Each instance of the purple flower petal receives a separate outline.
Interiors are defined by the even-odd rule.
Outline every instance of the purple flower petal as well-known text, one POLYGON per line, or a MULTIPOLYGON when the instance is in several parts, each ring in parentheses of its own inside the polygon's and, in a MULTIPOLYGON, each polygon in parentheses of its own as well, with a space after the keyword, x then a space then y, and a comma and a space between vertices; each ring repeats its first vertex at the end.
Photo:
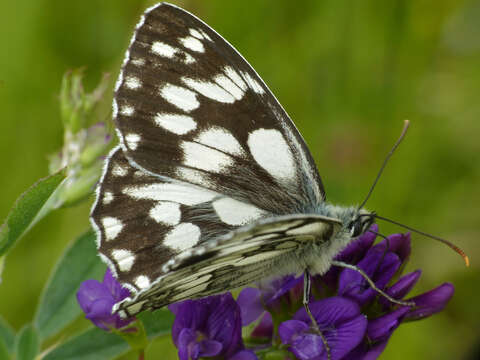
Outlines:
POLYGON ((179 350, 179 354, 188 354, 188 356, 193 356, 198 353, 200 357, 204 357, 207 352, 209 354, 217 351, 217 343, 221 345, 221 353, 215 354, 227 358, 243 349, 243 344, 241 336, 241 318, 240 309, 230 293, 227 293, 222 295, 212 296, 197 300, 188 300, 180 302, 170 307, 174 311, 176 316, 172 329, 172 340, 179 350), (186 342, 180 338, 186 330, 195 332, 195 341, 187 346, 186 342))
POLYGON ((243 350, 239 352, 238 352, 234 355, 227 360, 258 360, 258 359, 254 352, 249 350, 243 350))
MULTIPOLYGON (((310 303, 310 309, 329 345, 331 350, 332 359, 339 359, 348 353, 358 345, 362 340, 365 334, 367 325, 367 320, 364 315, 360 313, 360 308, 354 301, 340 297, 333 297, 310 303)), ((320 336, 303 331, 302 336, 302 325, 297 322, 291 323, 287 322, 286 327, 283 331, 283 339, 290 339, 291 351, 298 357, 305 360, 307 356, 320 356, 324 351, 323 342, 320 336), (315 349, 305 347, 309 346, 316 346, 315 349)), ((294 315, 294 319, 304 323, 310 326, 310 320, 304 308, 302 308, 294 315)), ((279 326, 279 333, 281 337, 280 328, 279 326)))
POLYGON ((240 307, 241 311, 242 322, 242 326, 245 326, 251 323, 260 317, 260 316, 265 310, 262 303, 261 294, 260 290, 256 288, 244 288, 240 293, 237 299, 237 302, 240 307))
POLYGON ((408 300, 415 302, 416 306, 407 313, 405 320, 418 320, 432 315, 435 313, 439 312, 443 309, 454 294, 454 286, 450 283, 445 283, 429 291, 418 296, 414 297, 408 300))
POLYGON ((400 324, 405 314, 409 311, 409 307, 402 307, 392 312, 369 321, 367 328, 367 335, 370 340, 375 342, 376 341, 384 340, 389 338, 393 332, 400 324))
POLYGON ((218 301, 212 301, 208 318, 206 330, 209 338, 219 341, 223 344, 223 349, 222 353, 227 357, 232 355, 238 351, 243 346, 241 334, 241 316, 240 309, 230 293, 226 293, 212 298, 218 301))
POLYGON ((409 257, 411 250, 411 240, 410 233, 405 234, 392 234, 387 237, 388 241, 388 249, 387 246, 387 241, 385 239, 375 246, 373 248, 378 248, 384 251, 387 249, 387 251, 396 253, 399 257, 402 263, 409 257))
POLYGON ((309 330, 310 326, 306 322, 299 320, 288 320, 283 322, 279 325, 278 332, 282 343, 287 344, 295 342, 299 337, 303 336, 303 333, 309 330))
POLYGON ((108 269, 105 274, 103 284, 95 280, 87 280, 82 283, 77 292, 77 301, 87 317, 86 318, 90 320, 98 327, 108 331, 112 328, 121 329, 136 319, 132 318, 122 319, 118 314, 112 314, 113 305, 130 295, 129 291, 123 288, 113 276, 108 269))
POLYGON ((383 341, 372 345, 368 343, 364 342, 358 346, 343 359, 346 360, 376 360, 384 350, 389 340, 383 341))
POLYGON ((273 334, 273 320, 271 315, 269 312, 265 312, 262 318, 259 323, 255 328, 250 335, 253 338, 272 338, 273 334))
POLYGON ((202 357, 210 357, 217 356, 221 352, 223 347, 222 343, 219 342, 214 340, 204 340, 199 343, 199 356, 202 357))
POLYGON ((194 359, 198 358, 198 349, 193 349, 193 345, 195 345, 196 335, 195 331, 191 329, 183 328, 179 334, 178 339, 178 344, 177 346, 179 350, 178 355, 180 360, 185 360, 194 359), (192 354, 193 351, 197 354, 192 354))
MULTIPOLYGON (((421 274, 421 270, 416 270, 416 271, 403 275, 397 282, 386 290, 386 293, 396 299, 401 299, 406 296, 417 282, 421 274)), ((393 306, 389 300, 384 297, 380 296, 378 301, 385 307, 389 307, 393 306)))
MULTIPOLYGON (((357 265, 360 268, 373 280, 378 288, 383 289, 387 284, 401 265, 401 263, 397 255, 390 252, 385 254, 381 248, 371 248, 367 254, 357 265)), ((344 296, 354 299, 362 306, 372 300, 378 293, 371 288, 361 274, 354 270, 346 269, 340 274, 338 294, 344 296)))

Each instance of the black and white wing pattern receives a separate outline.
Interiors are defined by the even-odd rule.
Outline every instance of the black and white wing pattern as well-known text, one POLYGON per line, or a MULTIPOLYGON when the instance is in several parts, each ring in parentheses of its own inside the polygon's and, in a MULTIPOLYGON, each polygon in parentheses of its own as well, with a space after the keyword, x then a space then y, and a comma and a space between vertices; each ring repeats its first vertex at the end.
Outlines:
POLYGON ((227 290, 261 278, 276 263, 276 259, 298 250, 302 242, 313 239, 310 233, 330 235, 337 229, 338 220, 319 216, 291 215, 312 213, 325 198, 324 190, 314 162, 301 136, 284 110, 258 75, 238 52, 210 27, 188 12, 169 4, 161 3, 147 10, 137 27, 129 47, 116 85, 113 106, 113 115, 121 145, 109 154, 91 214, 92 223, 97 232, 99 253, 123 284, 133 291, 134 297, 121 306, 131 314, 147 308, 154 308, 189 297, 198 297, 227 290), (232 275, 232 265, 237 272, 232 275))

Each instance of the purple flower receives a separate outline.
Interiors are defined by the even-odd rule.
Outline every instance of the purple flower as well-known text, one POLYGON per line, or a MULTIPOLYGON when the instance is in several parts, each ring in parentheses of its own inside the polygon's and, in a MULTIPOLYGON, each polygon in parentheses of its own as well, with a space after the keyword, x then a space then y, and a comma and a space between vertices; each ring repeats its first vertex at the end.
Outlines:
MULTIPOLYGON (((367 318, 360 312, 360 308, 354 301, 340 297, 332 297, 326 299, 310 303, 310 309, 319 327, 329 346, 332 360, 337 359, 341 359, 359 344, 362 340, 365 334, 367 327, 367 318)), ((327 359, 327 353, 321 337, 313 332, 311 326, 311 321, 303 307, 294 315, 293 320, 288 320, 280 324, 279 329, 279 333, 282 343, 289 345, 289 349, 299 360, 314 360, 327 359)))
POLYGON ((244 349, 241 334, 241 317, 240 308, 229 292, 223 295, 213 296, 197 300, 188 300, 170 305, 169 309, 175 314, 175 320, 172 329, 172 335, 173 341, 177 348, 180 360, 194 360, 203 357, 212 357, 217 356, 231 360, 244 360, 257 359, 253 353, 244 349))
POLYGON ((93 279, 84 281, 81 285, 77 293, 77 301, 84 312, 86 318, 90 320, 98 327, 108 331, 112 328, 119 329, 124 327, 134 321, 134 318, 123 319, 117 314, 112 314, 112 309, 114 304, 124 299, 130 295, 129 291, 121 286, 112 275, 111 271, 107 269, 102 283, 93 279))

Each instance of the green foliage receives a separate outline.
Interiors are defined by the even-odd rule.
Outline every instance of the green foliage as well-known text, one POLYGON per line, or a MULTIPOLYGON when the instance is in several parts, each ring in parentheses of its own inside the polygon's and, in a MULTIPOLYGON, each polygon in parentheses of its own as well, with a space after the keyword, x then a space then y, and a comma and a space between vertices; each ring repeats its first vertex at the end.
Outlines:
POLYGON ((51 199, 53 193, 65 178, 65 173, 61 171, 57 173, 40 180, 36 183, 19 197, 7 218, 0 229, 0 256, 5 254, 30 228, 44 216, 54 208, 48 206, 48 200, 51 199))
POLYGON ((106 268, 105 264, 101 262, 97 254, 95 244, 95 235, 93 231, 89 231, 77 239, 66 251, 60 260, 45 287, 37 309, 34 322, 41 338, 45 339, 55 334, 83 313, 78 305, 76 298, 76 293, 81 283, 88 279, 98 279, 102 277, 106 268))
MULTIPOLYGON (((0 341, 2 345, 8 353, 12 353, 14 349, 15 339, 15 334, 13 330, 7 322, 1 317, 0 318, 0 341)), ((1 359, 2 359, 1 355, 0 358, 1 359)), ((0 353, 1 354, 1 350, 0 353)))
MULTIPOLYGON (((122 338, 114 334, 106 332, 97 328, 93 328, 73 338, 56 348, 45 357, 45 360, 105 360, 114 358, 128 351, 128 345, 122 338)), ((149 339, 160 336, 169 335, 174 316, 168 311, 164 310, 160 310, 156 312, 147 314, 142 314, 140 318, 144 324, 149 339)))
POLYGON ((34 360, 40 349, 40 342, 38 333, 35 328, 31 325, 26 325, 19 333, 17 338, 16 347, 16 360, 34 360))

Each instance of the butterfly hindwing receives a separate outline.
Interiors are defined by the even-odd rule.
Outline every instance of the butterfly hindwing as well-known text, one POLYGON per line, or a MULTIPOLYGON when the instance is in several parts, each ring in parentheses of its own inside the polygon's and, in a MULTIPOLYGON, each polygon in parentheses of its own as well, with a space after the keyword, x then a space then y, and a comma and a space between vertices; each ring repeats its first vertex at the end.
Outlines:
POLYGON ((304 207, 312 207, 324 198, 323 188, 312 158, 301 136, 288 116, 265 84, 241 55, 226 41, 207 25, 192 15, 174 6, 162 3, 146 12, 138 26, 126 55, 114 95, 114 117, 125 154, 132 163, 148 172, 195 184, 255 205, 265 210, 280 214, 305 211, 304 207))
POLYGON ((268 278, 294 272, 296 268, 290 268, 287 264, 294 262, 300 263, 298 267, 303 268, 301 262, 306 259, 314 246, 323 246, 342 225, 339 220, 317 215, 296 215, 267 219, 262 219, 239 228, 215 240, 209 241, 173 258, 164 268, 165 272, 152 286, 134 297, 125 300, 117 306, 127 316, 131 316, 143 310, 160 308, 171 303, 190 298, 197 298, 219 293, 229 289, 246 285, 263 278, 268 278))

